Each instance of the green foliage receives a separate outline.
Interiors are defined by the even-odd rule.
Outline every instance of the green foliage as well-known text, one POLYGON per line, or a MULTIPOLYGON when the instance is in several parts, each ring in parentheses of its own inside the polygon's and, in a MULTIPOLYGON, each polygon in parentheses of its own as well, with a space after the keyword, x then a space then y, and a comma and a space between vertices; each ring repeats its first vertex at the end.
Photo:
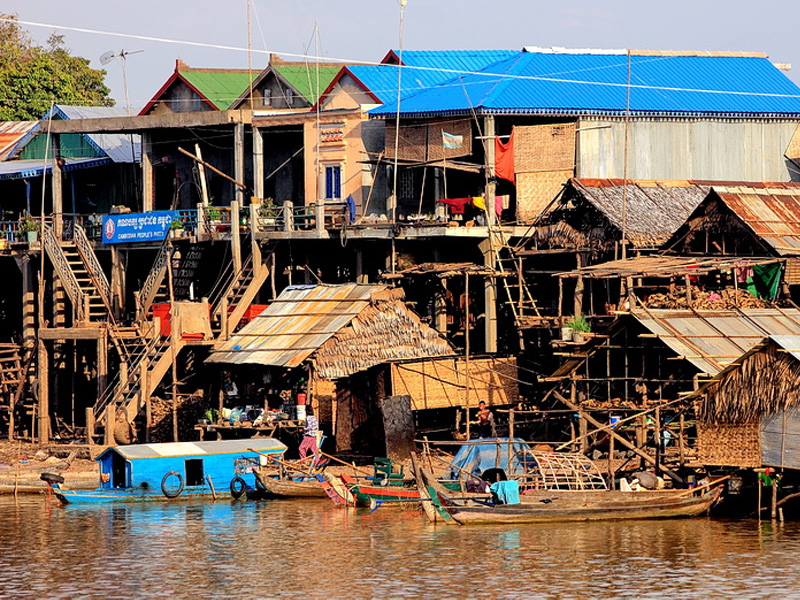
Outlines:
POLYGON ((185 228, 185 224, 184 223, 181 219, 175 218, 174 218, 170 226, 170 230, 181 230, 185 228))
MULTIPOLYGON (((38 120, 48 111, 52 103, 89 106, 113 106, 114 101, 108 97, 110 90, 104 83, 105 71, 89 68, 89 59, 71 56, 69 50, 63 46, 63 36, 50 35, 47 47, 35 46, 28 33, 15 22, 0 22, 0 120, 38 120)), ((16 18, 12 15, 0 13, 3 18, 16 18)))
POLYGON ((29 212, 23 218, 21 223, 20 228, 22 232, 36 232, 40 231, 41 225, 40 221, 32 216, 29 212))
POLYGON ((583 333, 587 333, 591 331, 591 327, 588 321, 581 315, 579 315, 574 317, 570 320, 565 323, 564 326, 572 329, 573 331, 583 333))

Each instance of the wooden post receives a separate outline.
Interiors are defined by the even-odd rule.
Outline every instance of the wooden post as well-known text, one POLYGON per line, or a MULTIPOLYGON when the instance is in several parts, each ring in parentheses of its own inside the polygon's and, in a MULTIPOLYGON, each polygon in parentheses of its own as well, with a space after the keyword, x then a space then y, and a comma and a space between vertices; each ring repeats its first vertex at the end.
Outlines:
POLYGON ((771 519, 774 520, 777 518, 777 492, 778 494, 777 478, 773 475, 772 479, 772 483, 771 506, 771 519))
POLYGON ((90 446, 94 443, 95 427, 94 413, 92 407, 85 408, 86 435, 87 442, 90 446))
POLYGON ((661 459, 661 429, 660 408, 656 408, 654 413, 655 421, 654 425, 655 449, 655 457, 656 461, 655 468, 655 473, 658 477, 660 473, 659 466, 661 459))
MULTIPOLYGON (((176 309, 174 294, 174 281, 173 274, 172 261, 171 256, 167 262, 168 280, 168 285, 171 313, 170 348, 172 367, 172 400, 171 405, 172 411, 173 439, 174 443, 178 441, 177 402, 177 382, 176 345, 181 336, 180 318, 176 309)), ((223 307, 225 311, 222 316, 223 322, 227 323, 227 304, 223 301, 223 307)))
POLYGON ((115 445, 114 430, 116 422, 116 404, 112 401, 106 406, 104 429, 104 444, 107 446, 111 446, 115 445))
POLYGON ((108 342, 107 333, 105 330, 97 341, 97 391, 98 397, 105 392, 108 385, 108 342))
POLYGON ((38 439, 40 443, 47 443, 50 439, 49 389, 49 359, 46 344, 41 338, 37 346, 38 350, 37 362, 38 370, 39 393, 38 406, 38 439))
MULTIPOLYGON (((498 326, 497 303, 497 282, 494 277, 486 276, 484 279, 484 349, 486 353, 496 353, 498 349, 498 326)), ((495 254, 489 239, 483 241, 479 244, 479 248, 482 252, 484 260, 484 266, 492 270, 496 268, 495 254)), ((494 148, 494 140, 491 140, 491 147, 494 148)), ((487 212, 489 208, 488 199, 487 201, 487 212)))
POLYGON ((470 336, 470 321, 469 280, 469 275, 467 272, 465 275, 465 359, 465 397, 466 419, 466 438, 470 441, 470 415, 469 411, 470 405, 470 381, 469 366, 470 344, 469 340, 470 336))
POLYGON ((515 415, 514 409, 513 408, 509 410, 509 417, 508 450, 508 459, 509 471, 511 466, 512 456, 512 446, 514 437, 515 415))
MULTIPOLYGON (((612 435, 609 439, 608 469, 609 473, 609 485, 611 490, 615 489, 615 484, 614 482, 615 478, 614 457, 615 451, 614 436, 612 435)), ((609 418, 610 420, 610 413, 609 418)))
POLYGON ((315 206, 315 224, 316 230, 321 236, 325 231, 325 199, 317 198, 315 206))
POLYGON ((201 188, 201 202, 203 207, 209 206, 209 197, 207 179, 205 169, 205 163, 204 163, 199 143, 195 143, 195 153, 199 161, 196 161, 201 188))
POLYGON ((579 433, 581 441, 580 446, 580 452, 585 455, 588 451, 588 439, 587 441, 588 425, 583 411, 582 409, 578 411, 579 417, 579 433))
POLYGON ((687 302, 689 307, 691 307, 692 301, 691 280, 689 275, 685 275, 685 285, 687 302))
POLYGON ((760 477, 757 477, 757 486, 758 490, 757 497, 757 509, 758 521, 762 520, 761 519, 762 494, 762 482, 760 477))
MULTIPOLYGON (((575 318, 583 314, 584 281, 583 276, 577 276, 574 293, 574 302, 573 311, 575 318)), ((580 269, 582 266, 582 256, 580 252, 576 252, 576 269, 580 269)))
POLYGON ((682 411, 679 416, 679 463, 681 467, 685 467, 685 442, 684 438, 685 424, 685 417, 682 411))

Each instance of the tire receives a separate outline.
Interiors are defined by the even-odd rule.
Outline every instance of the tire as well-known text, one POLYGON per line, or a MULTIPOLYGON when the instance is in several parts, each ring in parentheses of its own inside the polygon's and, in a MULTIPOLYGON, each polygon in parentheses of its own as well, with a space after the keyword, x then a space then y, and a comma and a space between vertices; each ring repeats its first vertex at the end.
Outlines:
POLYGON ((247 484, 243 478, 238 475, 231 480, 230 487, 231 496, 235 499, 239 499, 245 492, 247 488, 247 484))
POLYGON ((161 483, 161 489, 164 496, 171 499, 179 496, 182 492, 184 488, 184 480, 180 473, 174 471, 170 471, 163 476, 161 483), (178 483, 177 489, 172 489, 167 486, 168 480, 172 476, 177 477, 178 483))

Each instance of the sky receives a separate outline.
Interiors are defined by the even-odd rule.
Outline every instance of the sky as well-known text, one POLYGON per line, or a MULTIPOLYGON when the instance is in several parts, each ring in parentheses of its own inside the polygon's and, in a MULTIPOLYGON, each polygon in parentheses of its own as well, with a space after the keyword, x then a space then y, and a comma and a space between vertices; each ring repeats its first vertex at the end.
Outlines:
MULTIPOLYGON (((524 46, 618 49, 754 51, 767 53, 773 62, 793 64, 788 76, 800 85, 800 44, 796 44, 796 25, 800 19, 800 4, 771 0, 756 2, 740 0, 672 0, 668 3, 620 0, 565 0, 545 3, 532 0, 408 0, 403 10, 398 0, 249 0, 251 9, 252 67, 256 72, 266 66, 270 50, 290 60, 300 60, 287 54, 318 54, 323 58, 338 58, 356 61, 379 61, 389 49, 399 47, 401 10, 403 14, 403 45, 405 49, 520 49, 524 46)), ((102 68, 98 57, 108 51, 144 51, 127 57, 126 67, 130 104, 141 108, 171 75, 178 57, 193 67, 247 68, 248 0, 139 0, 123 2, 112 0, 3 0, 0 11, 15 14, 21 20, 47 24, 43 27, 23 24, 37 43, 43 44, 54 31, 62 35, 71 53, 91 60, 91 67, 107 69, 106 81, 119 107, 125 103, 121 63, 118 58, 102 68), (162 38, 197 44, 193 45, 117 37, 110 33, 162 38), (105 34, 73 31, 67 27, 97 30, 105 34), (203 44, 235 47, 241 50, 207 47, 203 44)))

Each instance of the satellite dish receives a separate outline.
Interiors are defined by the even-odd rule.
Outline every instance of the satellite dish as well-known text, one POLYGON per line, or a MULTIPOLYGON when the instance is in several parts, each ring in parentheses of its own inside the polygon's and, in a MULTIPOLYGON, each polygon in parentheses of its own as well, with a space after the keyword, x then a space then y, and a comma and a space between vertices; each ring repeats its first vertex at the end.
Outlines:
POLYGON ((99 58, 101 65, 105 65, 112 61, 112 60, 118 56, 117 52, 112 51, 108 51, 103 53, 99 58))

